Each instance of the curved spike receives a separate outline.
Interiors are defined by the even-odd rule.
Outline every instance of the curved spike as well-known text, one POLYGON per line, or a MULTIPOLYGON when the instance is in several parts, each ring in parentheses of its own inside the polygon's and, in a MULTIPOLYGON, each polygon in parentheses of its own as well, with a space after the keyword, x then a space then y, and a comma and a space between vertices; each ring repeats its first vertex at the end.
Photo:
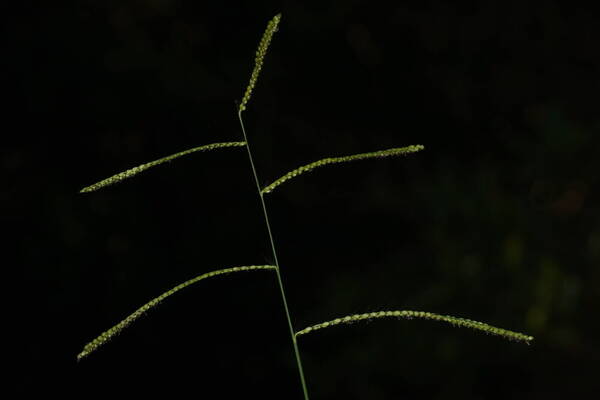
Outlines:
POLYGON ((351 315, 314 325, 296 332, 296 336, 304 335, 317 330, 341 324, 349 324, 355 322, 372 319, 389 317, 406 318, 404 319, 420 318, 446 322, 459 327, 465 327, 482 331, 486 333, 500 336, 506 339, 522 342, 529 344, 535 338, 524 334, 496 327, 480 322, 467 319, 443 315, 428 312, 400 310, 402 311, 383 311, 351 315))
POLYGON ((86 187, 81 190, 80 193, 85 193, 94 191, 121 181, 134 176, 141 172, 153 167, 180 157, 192 153, 202 151, 207 151, 220 148, 245 146, 247 142, 226 142, 222 143, 215 143, 193 148, 167 156, 160 159, 143 164, 114 175, 92 185, 86 187))
POLYGON ((316 168, 327 165, 332 164, 348 162, 372 158, 380 158, 401 155, 418 152, 424 149, 424 145, 412 145, 406 147, 398 148, 394 148, 372 152, 358 154, 347 156, 326 158, 319 160, 298 168, 286 174, 261 190, 261 193, 270 193, 278 186, 287 181, 297 176, 310 171, 316 168))
POLYGON ((78 361, 87 356, 109 341, 114 336, 119 333, 149 310, 158 305, 161 301, 188 286, 201 280, 215 276, 236 272, 259 270, 271 270, 277 267, 270 265, 257 265, 255 266, 243 266, 217 270, 203 274, 187 281, 175 287, 146 303, 116 325, 101 334, 96 338, 84 346, 83 350, 76 356, 78 361))

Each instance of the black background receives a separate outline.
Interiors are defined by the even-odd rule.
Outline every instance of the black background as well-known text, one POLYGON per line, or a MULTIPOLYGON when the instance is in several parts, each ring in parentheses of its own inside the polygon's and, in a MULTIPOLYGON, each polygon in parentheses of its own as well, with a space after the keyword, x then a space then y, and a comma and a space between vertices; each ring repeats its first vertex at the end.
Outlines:
POLYGON ((544 399, 583 398, 597 394, 600 236, 598 198, 598 26, 593 13, 552 1, 534 4, 520 1, 447 2, 413 1, 375 4, 367 1, 204 2, 183 0, 108 1, 82 0, 74 3, 18 2, 4 10, 2 67, 5 104, 1 151, 0 221, 4 234, 5 330, 17 336, 4 345, 20 354, 10 361, 10 383, 20 394, 139 396, 301 399, 301 392, 276 277, 270 272, 239 273, 204 281, 170 298, 89 358, 77 364, 75 357, 86 342, 153 297, 187 279, 215 269, 273 262, 259 201, 244 148, 191 155, 104 190, 80 196, 79 189, 117 172, 194 146, 242 139, 235 111, 251 71, 256 46, 269 19, 280 11, 283 16, 244 119, 263 186, 291 169, 321 158, 416 144, 425 144, 425 152, 405 157, 360 162, 321 169, 288 182, 266 198, 293 321, 296 329, 347 314, 396 309, 421 310, 469 318, 534 335, 530 346, 435 322, 382 320, 325 330, 299 339, 312 399, 544 399))

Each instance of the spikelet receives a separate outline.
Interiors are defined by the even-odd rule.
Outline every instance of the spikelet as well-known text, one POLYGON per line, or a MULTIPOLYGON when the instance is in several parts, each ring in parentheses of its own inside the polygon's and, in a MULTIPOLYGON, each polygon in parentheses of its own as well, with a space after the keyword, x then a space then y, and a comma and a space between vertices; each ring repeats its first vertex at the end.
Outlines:
POLYGON ((261 70, 264 58, 267 52, 274 33, 278 31, 278 25, 281 19, 281 14, 278 14, 270 20, 260 42, 256 52, 254 69, 253 70, 247 87, 239 107, 239 111, 240 113, 246 109, 246 105, 251 97, 252 91, 255 86, 261 70))
POLYGON ((306 165, 298 168, 286 174, 261 190, 263 194, 272 192, 276 187, 289 180, 297 176, 310 171, 316 168, 327 165, 332 164, 348 162, 372 158, 380 158, 401 155, 418 152, 424 149, 424 145, 413 145, 405 147, 399 148, 394 148, 372 152, 340 157, 329 157, 306 165))
POLYGON ((217 270, 203 274, 187 281, 175 287, 146 303, 116 325, 101 334, 96 338, 84 346, 83 350, 76 356, 78 361, 95 351, 128 326, 140 317, 146 312, 156 306, 166 298, 186 287, 201 280, 219 275, 227 274, 237 272, 259 270, 272 270, 277 267, 270 265, 257 265, 255 266, 243 266, 217 270))
POLYGON ((201 151, 207 151, 221 148, 246 146, 246 142, 233 142, 215 143, 194 148, 173 154, 151 162, 143 164, 112 176, 94 184, 86 187, 81 190, 80 193, 85 193, 94 191, 121 181, 134 176, 150 168, 164 163, 188 154, 201 151))
POLYGON ((304 335, 317 330, 341 324, 349 324, 355 322, 377 318, 394 317, 409 319, 416 318, 427 319, 446 322, 459 327, 464 327, 478 330, 486 333, 500 336, 506 339, 522 342, 529 344, 535 338, 524 334, 492 326, 481 322, 460 318, 427 312, 417 311, 380 311, 368 313, 351 315, 314 325, 296 332, 296 336, 304 335))

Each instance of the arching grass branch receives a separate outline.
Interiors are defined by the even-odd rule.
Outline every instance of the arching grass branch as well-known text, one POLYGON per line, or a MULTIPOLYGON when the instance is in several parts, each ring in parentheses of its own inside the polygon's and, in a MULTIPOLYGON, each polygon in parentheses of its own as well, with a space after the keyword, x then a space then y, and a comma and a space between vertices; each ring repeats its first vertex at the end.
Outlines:
POLYGON ((529 344, 535 338, 524 334, 496 327, 477 321, 432 313, 419 311, 409 311, 404 310, 400 311, 383 311, 351 315, 314 325, 306 328, 295 333, 297 337, 314 331, 341 324, 348 324, 361 321, 380 318, 393 317, 409 319, 416 318, 426 319, 446 322, 459 327, 464 327, 503 337, 510 340, 522 342, 529 344))
POLYGON ((394 148, 372 152, 358 154, 347 156, 325 158, 300 167, 282 176, 272 183, 261 190, 261 193, 270 193, 277 187, 287 181, 306 172, 308 172, 316 168, 332 164, 342 163, 373 158, 381 158, 401 155, 413 153, 420 151, 424 149, 424 145, 412 145, 406 147, 398 148, 394 148))
POLYGON ((173 154, 151 162, 143 164, 114 175, 92 185, 86 187, 81 190, 80 193, 85 193, 94 191, 121 181, 134 176, 150 168, 191 153, 229 147, 238 147, 245 146, 247 142, 224 142, 222 143, 215 143, 197 147, 173 154))
POLYGON ((254 266, 243 266, 217 270, 203 274, 187 281, 175 287, 146 303, 116 325, 101 334, 96 338, 84 346, 83 350, 77 355, 77 359, 80 360, 95 351, 149 310, 156 306, 163 300, 184 288, 204 279, 220 275, 238 272, 260 270, 273 270, 277 267, 270 265, 256 265, 254 266))

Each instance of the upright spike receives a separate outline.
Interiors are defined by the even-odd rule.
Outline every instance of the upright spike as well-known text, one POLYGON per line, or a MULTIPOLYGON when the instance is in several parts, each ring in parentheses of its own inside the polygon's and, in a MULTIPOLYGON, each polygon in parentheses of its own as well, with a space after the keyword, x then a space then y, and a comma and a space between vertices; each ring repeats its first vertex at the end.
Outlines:
POLYGON ((278 25, 281 19, 281 14, 276 14, 269 22, 263 35, 256 52, 255 63, 249 82, 239 107, 239 113, 245 110, 247 104, 251 97, 252 91, 255 86, 261 70, 264 58, 267 52, 274 33, 278 31, 278 25))

